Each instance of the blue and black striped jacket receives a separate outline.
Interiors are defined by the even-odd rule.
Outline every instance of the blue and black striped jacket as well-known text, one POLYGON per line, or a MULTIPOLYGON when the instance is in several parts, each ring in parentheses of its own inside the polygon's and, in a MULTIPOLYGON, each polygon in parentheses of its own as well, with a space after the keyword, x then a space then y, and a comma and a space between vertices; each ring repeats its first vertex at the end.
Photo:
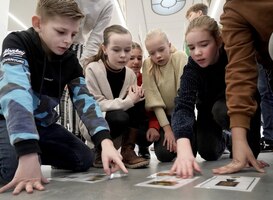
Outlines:
POLYGON ((40 38, 32 27, 26 31, 13 32, 8 35, 3 42, 0 70, 0 114, 1 118, 6 120, 7 129, 9 134, 11 143, 15 146, 17 153, 21 155, 25 154, 26 149, 31 149, 31 152, 39 152, 38 142, 39 136, 36 125, 38 125, 46 127, 57 122, 59 116, 56 111, 56 107, 59 103, 65 86, 67 85, 73 104, 83 122, 86 126, 95 144, 99 144, 104 138, 110 138, 108 125, 104 118, 98 105, 93 96, 88 92, 82 70, 77 58, 72 52, 68 51, 62 55, 55 55, 49 60, 44 51, 41 44, 40 38))

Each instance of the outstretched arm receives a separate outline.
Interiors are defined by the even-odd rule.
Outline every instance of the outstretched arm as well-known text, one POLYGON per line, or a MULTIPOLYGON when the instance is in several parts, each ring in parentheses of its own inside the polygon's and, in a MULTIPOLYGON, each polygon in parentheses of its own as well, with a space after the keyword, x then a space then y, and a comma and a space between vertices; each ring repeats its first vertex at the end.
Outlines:
POLYGON ((250 148, 247 141, 247 131, 250 127, 251 118, 257 110, 257 103, 254 96, 257 91, 257 80, 258 72, 257 68, 256 51, 254 46, 253 33, 253 29, 246 20, 245 17, 241 16, 239 12, 235 11, 236 6, 236 2, 230 1, 224 5, 224 12, 221 17, 221 23, 223 26, 222 35, 229 62, 226 68, 226 95, 228 111, 230 118, 230 126, 232 129, 232 147, 233 159, 231 163, 225 166, 213 170, 214 173, 221 174, 238 172, 243 168, 250 163, 260 172, 264 172, 259 165, 250 148))
POLYGON ((18 167, 12 181, 0 189, 0 193, 15 187, 14 194, 19 194, 22 190, 26 190, 29 193, 33 192, 33 189, 42 190, 45 188, 41 184, 48 182, 42 175, 40 165, 38 158, 39 149, 38 142, 39 136, 36 127, 33 114, 33 105, 37 103, 33 97, 33 91, 30 82, 30 76, 29 65, 24 47, 24 46, 18 38, 17 33, 10 33, 5 39, 3 43, 3 51, 1 59, 0 78, 0 109, 5 118, 11 144, 15 147, 19 160, 19 165, 13 167, 18 167))
POLYGON ((92 94, 90 94, 85 84, 85 80, 82 78, 78 78, 71 81, 69 85, 69 89, 73 96, 73 102, 78 112, 81 119, 88 130, 90 135, 96 146, 101 145, 102 149, 102 160, 105 172, 109 175, 114 172, 120 169, 126 173, 129 173, 122 162, 122 158, 118 151, 115 148, 111 140, 110 132, 109 131, 109 127, 106 121, 103 116, 99 106, 92 94))

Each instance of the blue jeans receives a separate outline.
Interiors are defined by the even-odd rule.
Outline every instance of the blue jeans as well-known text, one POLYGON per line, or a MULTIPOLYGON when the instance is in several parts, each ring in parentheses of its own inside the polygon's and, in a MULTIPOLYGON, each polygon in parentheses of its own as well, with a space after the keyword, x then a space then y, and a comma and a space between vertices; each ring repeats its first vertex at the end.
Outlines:
MULTIPOLYGON (((41 164, 46 165, 51 165, 63 169, 71 170, 76 172, 81 171, 85 171, 89 169, 92 165, 94 154, 87 145, 86 145, 78 138, 62 126, 58 124, 54 124, 47 127, 36 126, 40 136, 39 145, 42 152, 40 156, 41 164)), ((0 182, 7 182, 11 181, 16 171, 18 163, 18 159, 14 147, 10 145, 9 138, 6 126, 5 120, 0 120, 0 182)))
POLYGON ((273 93, 270 87, 269 88, 268 78, 266 73, 262 65, 259 65, 259 72, 258 83, 258 87, 261 97, 261 111, 263 119, 263 134, 265 139, 269 140, 273 140, 273 93))

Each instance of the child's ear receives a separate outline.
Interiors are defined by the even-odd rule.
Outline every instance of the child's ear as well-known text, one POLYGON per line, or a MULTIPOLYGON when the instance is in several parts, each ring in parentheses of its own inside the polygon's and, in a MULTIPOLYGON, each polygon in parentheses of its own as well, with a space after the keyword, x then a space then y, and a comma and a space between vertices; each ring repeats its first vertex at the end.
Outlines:
POLYGON ((101 46, 102 52, 103 50, 104 55, 108 55, 106 53, 106 49, 105 45, 102 44, 101 46))
POLYGON ((204 15, 202 10, 198 10, 197 12, 199 17, 200 16, 204 15))
POLYGON ((34 15, 32 18, 32 25, 34 29, 36 32, 40 32, 41 26, 41 20, 40 16, 34 15))

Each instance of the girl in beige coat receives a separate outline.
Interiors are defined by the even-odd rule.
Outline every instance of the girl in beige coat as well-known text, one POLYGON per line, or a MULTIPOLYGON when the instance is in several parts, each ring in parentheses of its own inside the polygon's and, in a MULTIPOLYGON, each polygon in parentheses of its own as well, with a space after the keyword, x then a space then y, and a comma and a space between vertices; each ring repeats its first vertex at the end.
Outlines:
MULTIPOLYGON (((137 81, 135 73, 129 68, 126 65, 130 58, 132 45, 132 37, 128 30, 121 26, 117 25, 112 25, 104 30, 103 36, 104 40, 98 53, 98 54, 90 58, 89 63, 85 68, 86 82, 89 90, 98 102, 110 127, 111 137, 114 139, 122 135, 121 152, 125 166, 129 168, 137 168, 149 165, 149 160, 137 156, 134 151, 137 134, 137 128, 141 118, 138 106, 143 99, 144 101, 144 92, 141 86, 137 86, 137 81)), ((96 149, 96 159, 94 163, 95 168, 101 166, 100 153, 100 149, 96 149)))

